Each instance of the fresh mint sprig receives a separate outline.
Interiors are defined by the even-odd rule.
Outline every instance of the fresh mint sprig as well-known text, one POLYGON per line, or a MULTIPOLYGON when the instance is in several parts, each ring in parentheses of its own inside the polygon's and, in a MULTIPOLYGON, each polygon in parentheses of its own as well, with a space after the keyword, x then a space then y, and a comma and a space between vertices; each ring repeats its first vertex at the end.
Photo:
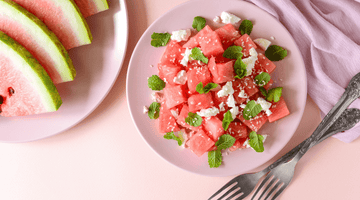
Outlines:
POLYGON ((160 103, 154 102, 149 106, 148 111, 148 115, 150 119, 157 119, 159 117, 160 109, 161 106, 160 103))
POLYGON ((153 90, 158 91, 162 90, 165 86, 166 85, 164 81, 158 76, 156 75, 152 75, 152 76, 148 78, 148 87, 153 90))
POLYGON ((196 16, 193 21, 192 27, 198 31, 202 30, 206 25, 206 21, 205 18, 198 16, 196 16))
POLYGON ((215 144, 216 147, 217 145, 217 149, 220 150, 229 148, 234 145, 234 144, 236 140, 234 137, 228 134, 223 134, 225 135, 220 136, 218 141, 215 144))
POLYGON ((198 47, 196 47, 192 49, 191 52, 190 57, 194 60, 198 60, 206 64, 208 64, 208 59, 202 52, 198 47))
POLYGON ((185 118, 185 122, 191 126, 196 127, 200 126, 202 123, 202 117, 199 115, 195 113, 189 112, 188 115, 189 116, 185 118))
POLYGON ((225 135, 220 136, 218 140, 215 144, 215 145, 217 148, 217 150, 209 151, 208 154, 208 163, 210 167, 211 168, 215 168, 219 167, 222 163, 222 155, 221 150, 229 148, 234 145, 234 144, 236 140, 235 138, 228 134, 223 134, 225 135))
POLYGON ((226 130, 227 130, 230 124, 234 119, 233 120, 232 115, 229 109, 225 114, 222 122, 222 126, 226 132, 226 130))
POLYGON ((226 49, 223 54, 223 57, 231 59, 239 59, 240 57, 240 60, 243 56, 242 50, 243 50, 241 46, 239 46, 233 45, 235 46, 231 46, 226 49))
POLYGON ((287 50, 282 47, 276 45, 272 45, 268 47, 265 52, 265 55, 269 60, 274 61, 278 61, 284 59, 287 55, 287 50))
POLYGON ((266 85, 270 80, 271 78, 269 74, 265 72, 263 72, 259 74, 254 78, 256 79, 254 79, 256 84, 261 87, 266 85))
POLYGON ((151 36, 151 45, 155 47, 157 47, 166 46, 169 41, 171 37, 171 34, 167 33, 156 33, 154 32, 151 36))
POLYGON ((241 24, 240 25, 239 29, 241 33, 241 35, 248 34, 246 35, 250 35, 252 31, 253 27, 253 23, 249 20, 243 20, 241 24))
POLYGON ((282 96, 282 89, 284 88, 280 87, 276 87, 278 88, 273 88, 268 91, 266 98, 267 101, 272 101, 277 102, 279 101, 281 96, 282 96))
POLYGON ((204 87, 203 88, 203 84, 201 81, 196 87, 196 91, 200 94, 205 94, 207 93, 212 89, 216 88, 218 85, 219 84, 213 83, 209 83, 204 87))
POLYGON ((172 131, 173 132, 169 132, 164 135, 164 138, 169 140, 173 139, 171 140, 176 140, 177 141, 179 146, 183 145, 182 144, 182 139, 181 141, 180 137, 175 136, 174 132, 172 131))
POLYGON ((249 119, 253 118, 259 114, 262 110, 262 108, 260 104, 258 104, 253 100, 249 101, 246 105, 246 106, 243 111, 243 116, 245 120, 251 120, 249 119))
POLYGON ((211 168, 215 168, 219 167, 222 163, 222 155, 221 150, 212 150, 214 151, 209 151, 208 154, 208 163, 210 167, 211 168))
POLYGON ((264 138, 262 135, 258 134, 254 131, 252 131, 249 135, 249 145, 257 152, 263 152, 264 150, 263 142, 264 138))
POLYGON ((235 74, 236 72, 235 78, 241 79, 246 76, 247 72, 246 65, 242 60, 243 59, 239 58, 235 61, 234 68, 235 74))

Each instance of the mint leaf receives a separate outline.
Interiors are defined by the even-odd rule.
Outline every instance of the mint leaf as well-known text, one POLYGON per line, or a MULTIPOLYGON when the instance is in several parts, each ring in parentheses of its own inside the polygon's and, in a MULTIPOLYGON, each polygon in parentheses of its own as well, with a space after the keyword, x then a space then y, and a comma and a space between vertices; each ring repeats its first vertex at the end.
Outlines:
POLYGON ((259 89, 262 95, 266 98, 267 96, 267 92, 265 88, 261 87, 259 87, 259 89))
POLYGON ((234 119, 233 120, 232 115, 229 109, 225 114, 222 122, 222 126, 226 132, 226 130, 227 130, 230 124, 234 119))
POLYGON ((241 35, 245 35, 244 34, 250 35, 250 34, 252 31, 253 27, 253 23, 249 20, 243 20, 241 24, 240 25, 239 29, 241 33, 241 35))
POLYGON ((269 82, 271 78, 269 74, 265 72, 263 72, 261 73, 255 77, 255 82, 257 85, 261 87, 266 85, 269 82))
POLYGON ((287 50, 279 46, 275 45, 272 45, 268 47, 265 52, 265 55, 269 60, 274 61, 278 61, 284 59, 287 55, 287 50))
POLYGON ((208 154, 208 163, 211 169, 212 168, 216 168, 220 166, 222 162, 222 155, 221 150, 215 150, 213 151, 209 151, 208 154))
POLYGON ((243 59, 239 58, 235 61, 234 68, 235 74, 236 72, 235 78, 241 79, 246 76, 247 72, 246 65, 242 60, 243 59))
POLYGON ((257 152, 263 152, 264 150, 263 142, 264 138, 262 135, 258 134, 254 131, 252 131, 249 135, 249 145, 257 152))
POLYGON ((229 148, 234 145, 234 144, 236 140, 235 138, 228 134, 223 134, 225 135, 220 136, 218 140, 215 144, 216 145, 218 150, 226 149, 229 148))
POLYGON ((153 90, 159 91, 163 89, 165 87, 165 83, 160 77, 156 75, 152 75, 152 76, 148 78, 148 87, 153 90))
POLYGON ((196 91, 200 94, 204 94, 208 93, 211 89, 217 88, 216 87, 219 85, 214 83, 208 83, 204 88, 202 82, 201 81, 196 87, 196 91))
POLYGON ((262 108, 260 104, 257 104, 254 100, 250 100, 252 101, 249 101, 243 111, 243 116, 245 120, 249 120, 257 115, 261 112, 262 108))
POLYGON ((172 139, 177 141, 179 146, 183 145, 182 144, 182 141, 179 137, 175 136, 174 132, 172 131, 173 132, 169 132, 164 135, 164 138, 169 140, 172 139))
POLYGON ((156 33, 154 32, 151 36, 151 45, 155 47, 166 46, 169 41, 171 37, 171 34, 167 33, 156 33))
POLYGON ((272 101, 277 102, 279 101, 282 94, 282 89, 284 88, 280 87, 275 88, 271 89, 270 89, 267 94, 266 98, 268 101, 272 101))
POLYGON ((208 63, 208 58, 206 57, 205 56, 202 52, 198 47, 196 47, 192 49, 191 52, 190 57, 194 60, 198 60, 206 64, 208 63))
POLYGON ((206 21, 205 18, 198 16, 194 18, 193 22, 192 27, 198 31, 202 30, 205 26, 206 25, 206 21))
POLYGON ((242 51, 242 47, 240 46, 239 46, 233 45, 235 46, 231 46, 226 49, 223 54, 223 57, 231 59, 238 59, 243 57, 242 51))
POLYGON ((149 106, 148 113, 148 115, 150 119, 157 119, 159 117, 160 109, 161 106, 160 103, 154 102, 149 106))
POLYGON ((188 115, 189 116, 185 118, 185 122, 190 125, 196 127, 200 126, 202 123, 202 117, 195 113, 189 112, 188 115))

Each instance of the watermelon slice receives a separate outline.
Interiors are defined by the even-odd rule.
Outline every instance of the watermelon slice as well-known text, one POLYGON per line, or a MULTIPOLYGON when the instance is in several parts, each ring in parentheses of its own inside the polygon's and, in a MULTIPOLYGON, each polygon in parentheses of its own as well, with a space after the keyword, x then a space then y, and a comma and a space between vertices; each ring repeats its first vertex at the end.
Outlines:
POLYGON ((237 31, 231 23, 229 23, 224 26, 217 29, 215 31, 219 36, 224 49, 226 49, 233 44, 235 40, 241 37, 240 33, 237 31))
POLYGON ((208 93, 204 94, 198 94, 192 95, 192 96, 188 98, 189 110, 191 112, 198 111, 202 109, 206 109, 211 107, 215 104, 214 103, 212 99, 212 95, 211 93, 208 93))
POLYGON ((55 86, 46 72, 36 59, 23 47, 18 43, 4 33, 0 31, 0 96, 3 101, 0 107, 1 116, 21 116, 56 111, 62 103, 61 99, 55 86))
POLYGON ((76 73, 71 60, 65 48, 54 34, 47 28, 45 24, 32 14, 16 3, 10 0, 0 0, 0 31, 2 31, 25 47, 39 62, 44 68, 55 83, 59 83, 73 80, 76 73))
POLYGON ((244 124, 238 121, 233 121, 235 122, 231 122, 226 132, 228 134, 234 137, 235 139, 244 138, 248 137, 248 133, 247 128, 244 124))
POLYGON ((161 104, 159 116, 158 120, 159 122, 159 131, 164 134, 168 132, 174 131, 175 132, 179 131, 180 129, 178 126, 174 117, 169 109, 166 105, 166 102, 162 102, 161 104))
POLYGON ((234 98, 237 103, 240 104, 246 101, 247 98, 250 97, 259 92, 259 90, 257 86, 254 82, 254 80, 250 77, 245 77, 241 79, 237 79, 233 82, 234 94, 234 98), (243 96, 239 94, 243 92, 243 96))
POLYGON ((106 10, 110 8, 109 7, 107 1, 108 0, 74 0, 75 4, 76 3, 80 10, 82 14, 85 18, 89 16, 93 15, 106 10))
POLYGON ((272 102, 272 107, 271 105, 270 111, 273 113, 268 117, 269 121, 269 122, 273 122, 282 118, 290 114, 289 110, 288 110, 287 106, 283 97, 280 97, 280 100, 277 102, 272 102))
POLYGON ((209 138, 203 130, 199 130, 196 134, 192 136, 188 142, 189 147, 196 155, 200 157, 212 147, 215 145, 215 142, 209 138))
POLYGON ((263 112, 260 112, 257 116, 249 120, 246 120, 244 119, 242 114, 241 113, 238 117, 242 123, 243 123, 249 128, 253 131, 257 132, 267 121, 268 119, 267 115, 263 112))
POLYGON ((92 36, 89 28, 87 23, 82 15, 80 11, 74 2, 70 0, 61 1, 55 0, 12 0, 17 3, 39 18, 59 39, 66 49, 70 49, 76 47, 87 44, 90 44, 92 40, 92 36))
POLYGON ((202 66, 204 67, 198 67, 190 68, 187 73, 187 83, 189 90, 190 93, 195 93, 196 91, 196 87, 201 81, 204 87, 205 86, 209 83, 212 82, 211 74, 207 66, 202 66))
POLYGON ((212 140, 216 142, 219 138, 219 137, 225 133, 225 132, 222 126, 222 121, 216 117, 209 117, 211 118, 207 118, 203 121, 203 125, 205 129, 208 133, 209 137, 213 139, 212 140))
POLYGON ((213 82, 216 83, 223 83, 234 80, 234 62, 236 61, 231 60, 231 61, 224 63, 219 63, 214 66, 216 67, 209 67, 210 70, 213 76, 213 82))
POLYGON ((164 89, 164 97, 166 102, 166 106, 169 108, 172 108, 183 103, 187 101, 187 100, 184 88, 182 85, 177 85, 173 86, 169 84, 168 83, 164 89))

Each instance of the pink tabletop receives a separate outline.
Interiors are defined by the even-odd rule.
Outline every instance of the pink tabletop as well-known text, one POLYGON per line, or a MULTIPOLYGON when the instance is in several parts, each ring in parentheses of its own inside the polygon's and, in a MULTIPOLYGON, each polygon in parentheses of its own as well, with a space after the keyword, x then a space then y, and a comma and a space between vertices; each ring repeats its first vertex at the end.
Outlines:
MULTIPOLYGON (((170 164, 154 153, 141 137, 132 122, 128 108, 125 93, 126 74, 132 51, 142 34, 150 24, 168 10, 188 0, 128 0, 127 5, 129 16, 129 40, 126 57, 120 74, 109 94, 94 112, 79 124, 60 134, 34 142, 15 144, 0 143, 0 161, 0 199, 62 199, 112 199, 141 200, 145 199, 184 200, 194 200, 207 199, 214 192, 233 177, 223 177, 219 178, 196 175, 182 170, 170 164)), ((343 143, 333 138, 329 138, 309 151, 298 164, 292 182, 284 192, 279 199, 301 200, 306 199, 319 199, 336 200, 340 199, 353 200, 360 200, 360 191, 358 187, 360 176, 359 165, 360 139, 348 144, 343 143)), ((320 116, 317 106, 308 97, 304 115, 299 126, 293 137, 283 150, 270 161, 254 171, 260 170, 281 156, 310 135, 320 121, 320 116)))

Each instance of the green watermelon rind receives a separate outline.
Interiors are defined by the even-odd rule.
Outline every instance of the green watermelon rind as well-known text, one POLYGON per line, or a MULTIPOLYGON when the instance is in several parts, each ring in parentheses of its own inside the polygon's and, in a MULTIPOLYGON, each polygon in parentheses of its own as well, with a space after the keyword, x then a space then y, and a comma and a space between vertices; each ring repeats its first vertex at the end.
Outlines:
MULTIPOLYGON (((18 14, 23 14, 28 20, 33 22, 34 23, 34 27, 38 27, 44 35, 43 36, 47 37, 49 42, 54 44, 55 47, 58 52, 54 52, 61 58, 57 60, 65 61, 58 67, 62 67, 60 75, 62 79, 63 82, 70 81, 74 80, 74 79, 76 75, 76 71, 72 63, 72 61, 66 49, 65 48, 54 33, 48 29, 46 25, 39 19, 34 15, 29 12, 25 9, 16 3, 10 0, 0 0, 0 11, 3 9, 7 9, 9 8, 5 6, 10 6, 13 10, 18 12, 18 14), (6 5, 1 5, 2 3, 6 5)), ((49 43, 45 44, 49 46, 49 43)))
POLYGON ((0 31, 0 52, 3 54, 12 54, 11 52, 16 53, 12 55, 18 55, 18 58, 9 58, 12 59, 17 59, 17 62, 20 62, 23 58, 22 62, 27 66, 20 68, 22 66, 17 66, 26 77, 29 80, 33 83, 33 87, 36 88, 42 100, 43 105, 48 112, 50 112, 58 110, 62 103, 61 98, 54 84, 51 79, 47 73, 37 60, 33 57, 31 53, 27 51, 24 47, 10 37, 4 33, 0 31), (5 52, 1 52, 3 47, 5 52))

